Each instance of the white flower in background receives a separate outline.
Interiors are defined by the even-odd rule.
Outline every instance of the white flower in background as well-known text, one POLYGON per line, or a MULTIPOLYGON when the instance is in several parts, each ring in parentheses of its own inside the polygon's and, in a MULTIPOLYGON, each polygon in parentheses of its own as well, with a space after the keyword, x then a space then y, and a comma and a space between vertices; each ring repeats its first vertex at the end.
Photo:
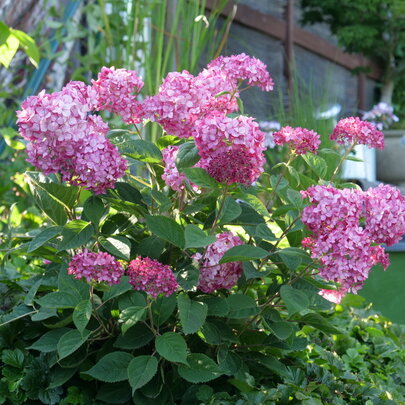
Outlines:
POLYGON ((275 121, 260 121, 259 124, 260 128, 265 134, 265 146, 267 149, 271 148, 271 149, 275 147, 275 145, 273 137, 273 133, 281 129, 281 125, 279 122, 275 121))
POLYGON ((369 111, 364 113, 362 119, 369 121, 375 125, 378 130, 387 129, 394 122, 398 122, 399 118, 392 112, 394 111, 393 106, 385 102, 381 102, 376 105, 369 111))

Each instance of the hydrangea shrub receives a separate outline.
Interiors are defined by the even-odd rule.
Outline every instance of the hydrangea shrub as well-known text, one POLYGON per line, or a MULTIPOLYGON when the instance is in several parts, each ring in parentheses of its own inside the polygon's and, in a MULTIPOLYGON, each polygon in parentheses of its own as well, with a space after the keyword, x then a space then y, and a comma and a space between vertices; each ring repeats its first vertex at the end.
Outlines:
MULTIPOLYGON (((33 269, 31 279, 17 281, 22 297, 21 303, 2 319, 3 347, 9 352, 1 358, 6 366, 0 388, 10 403, 65 403, 74 391, 85 404, 180 404, 221 403, 230 398, 244 398, 254 395, 273 404, 274 390, 283 379, 291 384, 306 369, 295 352, 305 350, 308 342, 301 330, 315 328, 329 335, 341 332, 328 321, 331 302, 338 302, 348 292, 358 292, 374 264, 389 265, 382 244, 395 244, 404 232, 405 199, 397 189, 387 185, 363 191, 354 186, 342 187, 330 162, 344 159, 339 152, 321 149, 320 135, 311 129, 284 127, 273 133, 274 144, 286 149, 286 161, 269 168, 265 160, 266 137, 254 119, 243 114, 240 93, 253 86, 270 92, 274 85, 266 66, 257 59, 244 54, 216 58, 196 77, 186 71, 168 73, 157 94, 138 97, 144 83, 135 71, 105 67, 90 85, 71 81, 59 92, 48 94, 43 92, 24 101, 17 115, 20 134, 26 140, 28 159, 39 171, 25 174, 38 207, 47 217, 48 227, 15 239, 8 254, 24 256, 33 269), (144 137, 147 124, 160 128, 163 134, 155 145, 144 137), (117 114, 127 126, 123 129, 109 128, 105 116, 117 114), (13 345, 24 334, 15 351, 13 345)), ((382 148, 384 136, 371 124, 352 117, 340 121, 330 137, 351 148, 359 143, 382 148)), ((330 402, 329 392, 313 387, 315 400, 330 402)))

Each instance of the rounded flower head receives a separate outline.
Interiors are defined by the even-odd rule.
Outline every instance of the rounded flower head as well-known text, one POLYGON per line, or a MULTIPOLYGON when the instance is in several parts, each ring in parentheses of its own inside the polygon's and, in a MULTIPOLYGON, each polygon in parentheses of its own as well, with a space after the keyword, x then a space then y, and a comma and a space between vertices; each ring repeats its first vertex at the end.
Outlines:
POLYGON ((375 243, 383 243, 390 246, 398 242, 405 233, 405 197, 401 195, 400 190, 389 185, 381 185, 377 187, 369 189, 366 194, 366 228, 373 239, 375 243))
POLYGON ((79 82, 71 82, 59 92, 47 94, 43 91, 36 96, 29 97, 22 104, 22 110, 17 112, 19 131, 24 138, 29 141, 27 148, 28 161, 46 174, 61 173, 63 180, 76 185, 80 185, 97 193, 103 193, 108 188, 113 188, 116 180, 124 175, 127 165, 126 160, 119 155, 118 150, 106 137, 108 126, 99 116, 89 114, 94 107, 95 94, 94 89, 79 82))
POLYGON ((249 185, 258 179, 263 170, 264 159, 263 152, 265 148, 264 143, 264 135, 260 130, 258 125, 251 117, 240 116, 236 118, 229 118, 220 114, 214 114, 203 119, 196 121, 196 127, 195 142, 201 158, 199 162, 199 166, 207 170, 210 175, 220 182, 233 183, 237 182, 249 185))
POLYGON ((130 262, 127 272, 130 279, 130 283, 134 289, 144 291, 155 298, 160 294, 164 294, 165 296, 169 296, 175 292, 178 286, 174 273, 170 267, 159 262, 159 261, 148 258, 137 257, 136 259, 130 262))
POLYGON ((92 81, 93 88, 97 95, 97 109, 102 110, 107 110, 121 116, 124 122, 131 124, 135 124, 140 123, 143 115, 141 104, 137 101, 135 93, 139 93, 144 84, 142 80, 135 71, 124 69, 119 69, 103 67, 99 73, 97 81, 92 81))
POLYGON ((208 246, 204 256, 199 253, 195 254, 193 258, 200 261, 200 277, 198 287, 200 290, 206 293, 211 293, 216 290, 221 289, 229 289, 236 285, 239 278, 242 272, 242 262, 234 262, 223 264, 219 264, 219 262, 225 252, 235 246, 243 244, 240 238, 234 235, 230 232, 225 232, 216 235, 216 241, 212 244, 208 246))
POLYGON ((362 144, 372 148, 384 149, 384 134, 375 127, 372 123, 364 121, 357 117, 348 117, 339 121, 333 131, 330 137, 331 140, 335 140, 341 144, 362 144))
POLYGON ((228 79, 233 81, 236 88, 238 81, 247 80, 249 85, 259 87, 265 91, 273 91, 274 83, 267 70, 267 66, 263 62, 256 58, 249 56, 243 53, 237 55, 233 55, 228 57, 221 56, 210 62, 207 69, 214 68, 219 68, 227 75, 228 79))
POLYGON ((289 126, 285 126, 278 131, 273 133, 273 139, 275 144, 280 145, 289 144, 291 148, 295 150, 295 153, 300 155, 309 152, 316 153, 321 143, 320 139, 320 135, 314 131, 299 127, 293 128, 289 126))
POLYGON ((100 282, 107 282, 109 285, 118 284, 124 273, 124 269, 120 263, 112 256, 104 252, 100 252, 96 253, 87 251, 87 249, 73 257, 69 264, 68 273, 79 279, 83 277, 89 282, 93 281, 100 282))

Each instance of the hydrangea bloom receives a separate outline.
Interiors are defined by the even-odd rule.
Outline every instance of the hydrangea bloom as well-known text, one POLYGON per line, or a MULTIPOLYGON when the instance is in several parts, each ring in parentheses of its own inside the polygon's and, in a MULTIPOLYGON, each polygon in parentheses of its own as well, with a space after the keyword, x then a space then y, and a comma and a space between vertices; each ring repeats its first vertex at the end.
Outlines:
POLYGON ((331 140, 335 140, 341 144, 362 144, 372 148, 384 149, 384 136, 382 132, 376 129, 376 128, 372 123, 364 121, 357 117, 348 117, 339 121, 333 131, 330 137, 331 140))
POLYGON ((342 288, 338 290, 327 290, 325 289, 320 291, 319 295, 323 296, 326 299, 331 302, 336 304, 340 304, 343 297, 347 294, 347 290, 342 288))
POLYGON ((111 285, 119 283, 121 278, 124 273, 124 269, 120 263, 116 261, 114 257, 104 252, 97 252, 99 253, 89 252, 87 249, 73 257, 69 264, 68 273, 79 279, 83 277, 89 282, 93 281, 100 282, 106 282, 111 285))
POLYGON ((366 194, 366 228, 375 243, 383 243, 390 246, 398 242, 405 233, 405 199, 397 188, 387 185, 379 185, 378 187, 369 189, 366 194))
POLYGON ((228 57, 221 56, 210 62, 208 69, 216 67, 221 69, 227 75, 228 79, 234 81, 235 89, 238 82, 246 79, 251 86, 257 86, 266 91, 273 91, 274 83, 267 70, 267 66, 257 58, 251 57, 243 53, 237 55, 233 55, 228 57))
POLYGON ((186 181, 185 175, 179 172, 176 166, 175 160, 179 147, 172 145, 162 150, 163 160, 165 166, 164 171, 162 178, 169 187, 176 191, 180 191, 184 189, 184 181, 186 181))
POLYGON ((378 130, 382 130, 389 127, 393 122, 398 122, 399 118, 395 115, 393 111, 394 111, 393 106, 385 102, 381 102, 376 105, 369 111, 364 113, 362 117, 363 120, 367 120, 374 124, 378 130))
POLYGON ((196 126, 195 142, 200 154, 201 158, 199 162, 199 166, 207 170, 210 175, 220 182, 232 183, 237 182, 249 185, 258 179, 263 170, 264 158, 263 154, 264 146, 264 135, 260 130, 258 125, 252 118, 244 116, 240 116, 236 118, 229 118, 220 114, 213 114, 195 122, 196 126))
POLYGON ((275 144, 280 145, 288 144, 294 149, 296 154, 304 154, 308 152, 316 153, 316 152, 320 145, 320 135, 314 131, 299 127, 293 128, 289 126, 285 126, 278 131, 273 133, 273 137, 275 144))
POLYGON ((374 189, 370 188, 367 192, 353 189, 338 190, 331 186, 315 186, 302 193, 303 197, 308 197, 311 205, 303 209, 302 220, 312 233, 311 237, 305 238, 302 242, 303 246, 310 248, 312 257, 319 260, 321 265, 319 271, 323 278, 340 283, 343 291, 356 292, 364 283, 372 266, 379 263, 386 269, 389 264, 389 259, 383 248, 377 245, 382 243, 391 244, 397 242, 405 231, 404 219, 405 211, 405 199, 394 187, 382 185, 374 189))
POLYGON ((193 257, 193 258, 200 261, 200 277, 198 287, 200 290, 206 293, 211 293, 216 290, 221 289, 230 289, 236 284, 242 272, 242 262, 234 262, 223 264, 218 264, 224 253, 233 247, 242 244, 241 239, 230 232, 225 232, 216 235, 216 241, 212 244, 208 246, 204 256, 197 252, 193 257))
POLYGON ((120 156, 116 147, 112 145, 106 137, 108 126, 100 117, 87 114, 94 108, 94 90, 80 82, 71 82, 59 92, 47 94, 43 91, 36 96, 29 97, 22 104, 22 110, 17 112, 19 129, 22 136, 29 141, 27 147, 28 161, 47 174, 60 172, 64 181, 69 181, 73 184, 79 184, 98 193, 103 193, 105 189, 113 187, 116 179, 124 175, 127 166, 126 161, 120 156))
POLYGON ((144 291, 155 298, 160 294, 164 294, 165 296, 169 296, 175 292, 178 287, 178 284, 174 274, 170 267, 148 257, 143 258, 138 257, 130 262, 127 272, 129 276, 130 282, 135 290, 139 290, 144 291))
POLYGON ((129 124, 135 124, 140 123, 143 115, 141 104, 137 101, 135 93, 139 93, 144 84, 142 80, 137 74, 137 72, 125 69, 119 69, 103 67, 99 73, 97 81, 92 80, 92 84, 97 96, 97 109, 106 110, 119 115, 123 118, 123 121, 129 124))

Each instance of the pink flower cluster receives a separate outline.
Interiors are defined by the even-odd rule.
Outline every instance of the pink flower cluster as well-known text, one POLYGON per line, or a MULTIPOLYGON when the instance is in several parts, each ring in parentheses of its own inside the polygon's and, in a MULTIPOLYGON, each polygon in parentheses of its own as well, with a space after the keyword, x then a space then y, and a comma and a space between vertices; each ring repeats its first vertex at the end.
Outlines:
POLYGON ((396 188, 386 185, 381 185, 374 189, 372 188, 365 192, 355 189, 346 189, 340 190, 330 186, 321 186, 317 185, 301 193, 303 197, 309 197, 310 206, 305 207, 302 216, 302 222, 311 230, 312 236, 302 240, 303 246, 310 248, 313 259, 319 259, 321 264, 320 275, 327 280, 340 283, 343 291, 356 292, 364 283, 372 266, 379 263, 386 269, 389 264, 389 259, 382 246, 375 244, 383 244, 392 245, 400 240, 405 231, 405 199, 396 188))
POLYGON ((120 263, 116 261, 114 257, 106 253, 102 252, 96 253, 87 251, 87 249, 73 257, 69 264, 68 273, 75 276, 75 278, 79 279, 83 277, 89 282, 93 281, 100 282, 107 282, 109 285, 118 284, 124 273, 124 269, 120 263))
POLYGON ((229 184, 237 182, 248 185, 252 184, 260 175, 263 171, 264 158, 263 153, 265 148, 264 143, 264 134, 260 130, 258 125, 252 118, 244 116, 239 116, 235 118, 229 118, 220 114, 214 114, 196 122, 195 142, 200 154, 201 158, 199 162, 199 166, 207 170, 210 175, 218 181, 229 184))
POLYGON ((162 150, 162 153, 164 165, 164 172, 162 178, 169 187, 176 191, 180 191, 184 189, 184 181, 186 181, 185 175, 179 172, 176 166, 176 158, 179 148, 179 147, 172 145, 162 150))
POLYGON ((97 92, 97 110, 107 110, 121 116, 124 122, 131 124, 136 124, 141 122, 143 115, 143 111, 141 105, 137 100, 134 91, 138 94, 144 84, 142 80, 135 71, 124 69, 119 69, 103 67, 99 73, 97 81, 92 80, 93 89, 97 92))
POLYGON ((275 144, 280 145, 289 144, 291 148, 295 151, 295 153, 300 155, 309 152, 316 153, 321 143, 320 139, 320 135, 314 131, 299 127, 293 128, 289 126, 285 126, 278 131, 273 133, 273 139, 275 144))
POLYGON ((163 264, 156 260, 151 259, 147 257, 144 258, 138 257, 130 262, 127 272, 130 278, 130 282, 135 290, 139 290, 144 291, 155 298, 160 294, 164 294, 165 296, 169 296, 175 292, 178 286, 175 276, 172 270, 169 266, 163 264))
POLYGON ((371 148, 375 148, 384 149, 384 134, 375 127, 372 123, 364 121, 357 117, 348 117, 339 121, 333 131, 330 137, 331 140, 335 140, 341 144, 353 144, 355 145, 360 144, 365 145, 371 148))
POLYGON ((234 262, 222 264, 219 264, 219 262, 225 252, 235 246, 243 244, 240 238, 234 235, 230 232, 225 232, 216 235, 216 241, 212 244, 208 246, 204 256, 200 253, 196 253, 193 258, 200 261, 200 277, 198 287, 200 290, 206 293, 211 293, 216 290, 221 289, 229 289, 236 285, 239 278, 242 272, 242 262, 234 262))
POLYGON ((75 185, 80 185, 97 193, 103 193, 108 188, 113 188, 116 180, 124 175, 127 165, 126 161, 120 155, 117 148, 111 144, 106 137, 108 126, 99 116, 88 115, 95 106, 94 101, 97 95, 94 89, 79 82, 71 82, 59 92, 47 94, 43 91, 38 95, 27 98, 22 104, 22 110, 17 112, 19 129, 20 134, 29 142, 27 146, 28 161, 41 170, 46 174, 55 173, 61 173, 63 180, 68 181, 75 185))

